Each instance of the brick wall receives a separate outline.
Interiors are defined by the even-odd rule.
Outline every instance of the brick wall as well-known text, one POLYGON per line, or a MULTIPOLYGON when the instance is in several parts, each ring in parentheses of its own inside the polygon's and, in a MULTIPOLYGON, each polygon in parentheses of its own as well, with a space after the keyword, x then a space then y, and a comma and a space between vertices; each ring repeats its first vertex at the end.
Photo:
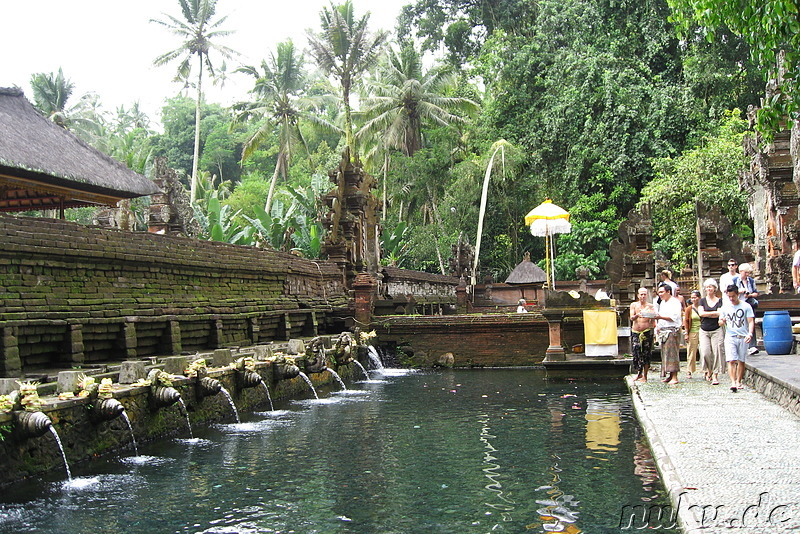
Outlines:
POLYGON ((241 345, 325 332, 349 305, 340 270, 329 262, 308 260, 275 251, 168 236, 83 226, 65 221, 0 215, 0 376, 17 376, 38 369, 155 355, 171 354, 229 345, 241 345))
MULTIPOLYGON (((525 314, 464 315, 417 317, 396 316, 375 318, 372 326, 376 329, 381 344, 392 346, 405 354, 408 359, 405 363, 423 367, 435 366, 442 355, 452 353, 455 367, 529 366, 541 364, 549 345, 548 322, 540 313, 533 312, 525 314)), ((564 322, 562 326, 562 341, 565 347, 570 347, 574 344, 583 342, 583 322, 564 322)))

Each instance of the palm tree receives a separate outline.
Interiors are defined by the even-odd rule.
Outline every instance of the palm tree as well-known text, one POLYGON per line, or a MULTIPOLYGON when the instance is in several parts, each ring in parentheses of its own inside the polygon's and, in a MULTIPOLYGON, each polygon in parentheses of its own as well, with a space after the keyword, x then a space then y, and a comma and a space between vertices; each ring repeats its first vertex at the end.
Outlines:
POLYGON ((308 35, 311 54, 322 72, 335 78, 341 86, 341 94, 344 113, 345 138, 351 154, 355 155, 355 141, 353 133, 350 100, 350 95, 355 80, 377 60, 388 37, 388 33, 384 31, 370 33, 367 28, 369 13, 356 21, 351 0, 347 0, 343 4, 337 5, 331 3, 330 9, 324 7, 320 14, 322 31, 320 34, 309 31, 308 35))
POLYGON ((69 102, 73 92, 74 84, 64 76, 63 72, 60 67, 57 73, 36 73, 32 75, 30 83, 33 92, 34 106, 49 119, 63 128, 72 131, 86 141, 95 144, 102 129, 103 119, 100 109, 99 100, 96 94, 90 93, 81 96, 77 104, 69 106, 69 102))
POLYGON ((182 39, 180 46, 157 57, 153 65, 160 66, 182 57, 177 69, 176 80, 187 84, 191 69, 191 59, 196 56, 198 64, 196 90, 195 134, 190 196, 192 202, 196 199, 200 143, 200 129, 203 71, 204 64, 213 77, 214 69, 210 56, 210 51, 215 51, 225 58, 231 59, 237 52, 227 47, 216 44, 211 40, 227 36, 233 32, 219 29, 228 17, 226 16, 213 21, 217 0, 178 0, 184 20, 164 13, 167 20, 150 19, 151 21, 161 25, 182 39))
POLYGON ((446 96, 447 91, 456 86, 456 77, 447 66, 437 67, 423 73, 421 57, 412 45, 406 45, 399 54, 390 49, 379 67, 378 76, 366 86, 370 95, 364 101, 362 116, 369 118, 356 136, 360 137, 371 132, 382 134, 384 146, 400 150, 405 156, 413 156, 416 151, 423 147, 422 126, 426 123, 441 126, 467 123, 469 115, 478 111, 478 104, 467 98, 455 96, 446 96))
POLYGON ((262 60, 261 71, 255 66, 242 66, 237 71, 251 75, 255 80, 254 88, 250 91, 256 98, 254 102, 240 103, 234 106, 236 113, 235 122, 242 122, 250 118, 259 118, 264 119, 243 146, 242 161, 247 160, 271 135, 277 127, 279 144, 276 164, 264 209, 269 214, 278 176, 286 177, 292 156, 300 145, 310 160, 312 172, 314 166, 311 160, 308 146, 300 128, 302 120, 340 132, 342 131, 312 112, 331 99, 323 96, 309 97, 302 96, 302 92, 307 85, 307 76, 302 55, 297 53, 291 40, 277 44, 277 55, 271 53, 269 62, 262 60))
POLYGON ((423 73, 421 57, 412 45, 405 45, 399 54, 390 48, 380 65, 376 77, 365 84, 369 96, 365 97, 361 115, 368 120, 355 136, 359 139, 373 139, 376 153, 383 154, 383 215, 385 219, 387 208, 386 179, 390 162, 389 154, 392 149, 401 151, 405 156, 411 156, 423 146, 422 125, 429 124, 444 126, 467 123, 467 117, 478 110, 478 104, 468 98, 449 96, 445 94, 456 86, 456 77, 448 67, 437 67, 423 73))

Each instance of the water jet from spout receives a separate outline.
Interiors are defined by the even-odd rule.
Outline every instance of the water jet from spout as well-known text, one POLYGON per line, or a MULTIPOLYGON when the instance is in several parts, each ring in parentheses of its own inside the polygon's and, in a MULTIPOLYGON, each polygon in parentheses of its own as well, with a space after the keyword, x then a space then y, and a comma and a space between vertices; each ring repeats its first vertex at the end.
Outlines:
POLYGON ((221 387, 221 392, 227 400, 235 416, 236 423, 241 423, 238 411, 232 399, 230 394, 225 387, 221 387))
POLYGON ((190 423, 188 411, 184 402, 182 398, 179 396, 177 401, 180 407, 180 411, 185 417, 186 422, 189 433, 191 439, 194 439, 193 436, 192 428, 190 423))
POLYGON ((369 345, 367 351, 370 362, 376 370, 383 370, 384 368, 376 349, 373 345, 369 345))
POLYGON ((303 371, 299 372, 299 376, 305 381, 311 390, 314 395, 315 400, 316 399, 320 399, 319 398, 313 384, 310 379, 303 371))
POLYGON ((64 464, 68 479, 71 483, 72 479, 71 471, 69 467, 64 449, 62 443, 58 434, 54 427, 50 424, 49 429, 54 438, 55 439, 61 454, 64 464))
POLYGON ((136 441, 131 422, 126 412, 124 409, 121 415, 125 421, 129 429, 134 450, 135 456, 139 456, 138 449, 136 441))
POLYGON ((265 391, 266 396, 269 403, 270 409, 270 411, 274 411, 274 408, 270 393, 268 387, 266 383, 262 381, 261 384, 263 387, 265 391))
POLYGON ((354 359, 353 361, 358 367, 362 372, 364 375, 366 380, 370 380, 370 376, 366 369, 364 367, 358 360, 354 359))
POLYGON ((347 391, 347 388, 340 376, 339 376, 337 372, 330 368, 327 368, 327 370, 334 378, 338 383, 343 391, 347 391))

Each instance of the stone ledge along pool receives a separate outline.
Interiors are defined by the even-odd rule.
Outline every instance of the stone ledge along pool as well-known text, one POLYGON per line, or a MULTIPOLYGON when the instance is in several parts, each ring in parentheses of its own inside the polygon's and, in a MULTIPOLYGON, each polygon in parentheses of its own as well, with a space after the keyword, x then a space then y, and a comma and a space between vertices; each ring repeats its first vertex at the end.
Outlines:
POLYGON ((121 456, 75 465, 71 482, 59 479, 58 474, 27 480, 5 489, 0 496, 0 532, 80 533, 85 532, 268 533, 283 532, 416 533, 555 532, 613 533, 647 527, 649 532, 679 532, 669 518, 669 504, 622 380, 578 375, 555 379, 536 369, 516 370, 505 369, 420 371, 386 369, 372 372, 370 378, 350 383, 347 389, 325 388, 319 398, 276 402, 274 410, 241 415, 241 422, 196 428, 193 439, 172 439, 139 444, 137 456, 121 456))

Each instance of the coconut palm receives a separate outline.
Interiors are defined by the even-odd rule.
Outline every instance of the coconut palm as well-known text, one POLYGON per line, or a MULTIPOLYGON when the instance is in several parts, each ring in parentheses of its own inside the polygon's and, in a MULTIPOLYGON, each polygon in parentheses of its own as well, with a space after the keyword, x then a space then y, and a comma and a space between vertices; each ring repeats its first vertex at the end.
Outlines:
POLYGON ((180 46, 157 57, 154 61, 154 65, 159 66, 164 65, 178 58, 182 58, 178 66, 175 80, 188 84, 192 58, 197 57, 195 132, 192 174, 191 179, 190 198, 192 202, 196 199, 200 143, 200 127, 203 73, 204 65, 213 77, 214 67, 209 54, 213 51, 228 59, 238 54, 236 51, 211 41, 231 34, 231 31, 219 29, 228 17, 224 16, 213 22, 217 0, 178 0, 184 20, 164 13, 166 20, 150 19, 155 23, 160 24, 182 39, 180 46))
POLYGON ((30 83, 33 92, 34 106, 48 118, 55 123, 64 128, 72 131, 86 141, 94 144, 102 129, 103 118, 99 108, 99 100, 96 94, 90 93, 81 96, 77 104, 70 105, 70 99, 73 93, 74 85, 69 79, 65 77, 60 67, 57 73, 36 73, 32 75, 30 83))
POLYGON ((248 74, 255 79, 254 88, 249 92, 255 96, 255 101, 236 104, 234 108, 236 113, 234 122, 242 122, 251 118, 262 119, 259 125, 243 146, 242 161, 247 160, 273 133, 277 129, 279 144, 276 164, 264 209, 269 214, 278 176, 286 178, 292 155, 301 147, 308 156, 312 171, 314 166, 311 160, 308 146, 300 128, 302 120, 340 133, 341 130, 313 113, 332 99, 324 96, 308 97, 302 94, 308 82, 303 56, 297 52, 291 40, 277 44, 277 54, 271 54, 269 62, 263 60, 260 68, 253 66, 242 66, 236 71, 248 74))
POLYGON ((468 116, 478 111, 478 104, 467 98, 455 96, 447 96, 447 92, 456 86, 456 77, 448 67, 440 66, 423 73, 421 57, 412 45, 407 45, 398 53, 390 49, 380 65, 377 76, 367 84, 368 97, 364 101, 361 113, 368 120, 357 134, 359 138, 370 132, 380 132, 386 147, 400 150, 405 156, 411 156, 423 146, 422 128, 424 124, 443 126, 468 123, 468 116))
POLYGON ((352 123, 350 96, 355 80, 377 61, 388 38, 388 33, 384 31, 370 33, 367 27, 369 12, 359 19, 355 19, 352 2, 348 0, 339 6, 331 3, 330 8, 325 7, 320 14, 322 33, 308 32, 310 53, 323 73, 334 77, 340 85, 344 118, 345 139, 351 155, 355 155, 355 142, 352 123))

